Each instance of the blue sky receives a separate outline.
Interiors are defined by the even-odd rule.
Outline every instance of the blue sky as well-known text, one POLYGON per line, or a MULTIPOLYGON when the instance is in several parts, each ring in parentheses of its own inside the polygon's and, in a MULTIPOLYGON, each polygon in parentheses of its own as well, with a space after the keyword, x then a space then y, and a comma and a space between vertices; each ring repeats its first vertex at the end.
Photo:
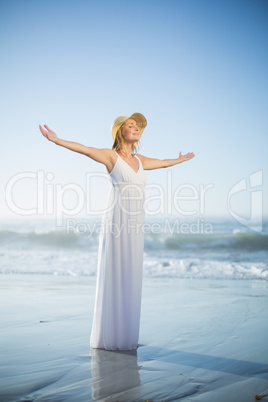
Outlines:
MULTIPOLYGON (((148 183, 154 190, 148 189, 148 196, 158 193, 155 186, 167 187, 167 174, 172 175, 173 191, 185 183, 185 194, 192 195, 194 187, 199 195, 201 186, 211 185, 206 194, 204 216, 211 215, 230 216, 227 206, 228 194, 235 184, 243 180, 249 185, 250 175, 261 171, 262 180, 256 188, 263 193, 264 214, 268 215, 267 201, 268 97, 268 74, 267 33, 268 2, 264 0, 158 0, 129 1, 79 0, 36 1, 1 0, 0 5, 1 79, 1 184, 0 217, 17 217, 5 203, 4 190, 11 177, 24 172, 53 174, 51 191, 56 191, 56 184, 64 186, 73 182, 85 189, 86 174, 96 172, 105 173, 105 167, 85 157, 60 148, 44 139, 38 129, 38 124, 46 124, 62 138, 101 148, 113 146, 110 125, 114 117, 140 112, 146 116, 148 124, 142 139, 141 154, 162 159, 177 157, 178 153, 193 151, 197 156, 191 161, 171 168, 147 172, 148 183)), ((36 181, 28 178, 17 183, 12 189, 14 202, 23 208, 31 208, 36 202, 36 181)), ((249 217, 251 195, 248 188, 232 196, 232 207, 235 213, 249 217)), ((107 187, 102 180, 89 190, 93 205, 105 204, 107 187)), ((182 210, 201 212, 199 202, 182 201, 182 210)), ((65 202, 75 203, 75 195, 70 193, 65 202)))

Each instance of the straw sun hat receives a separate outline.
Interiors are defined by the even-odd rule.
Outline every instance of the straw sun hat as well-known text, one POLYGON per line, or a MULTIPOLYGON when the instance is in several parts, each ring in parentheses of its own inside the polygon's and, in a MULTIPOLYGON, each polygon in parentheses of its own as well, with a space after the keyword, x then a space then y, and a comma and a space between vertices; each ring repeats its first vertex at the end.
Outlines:
POLYGON ((115 141, 115 139, 117 132, 121 125, 129 119, 134 119, 136 122, 138 126, 140 131, 140 135, 142 134, 147 124, 147 121, 145 117, 140 113, 135 113, 130 116, 120 116, 115 119, 112 123, 111 126, 111 130, 113 138, 113 141, 115 141))

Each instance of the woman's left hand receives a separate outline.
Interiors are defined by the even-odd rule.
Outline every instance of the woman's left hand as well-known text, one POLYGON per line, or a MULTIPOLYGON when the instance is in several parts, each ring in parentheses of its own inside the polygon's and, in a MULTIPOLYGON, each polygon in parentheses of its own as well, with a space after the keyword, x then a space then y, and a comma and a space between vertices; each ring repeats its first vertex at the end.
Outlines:
POLYGON ((190 152, 184 155, 180 154, 182 153, 180 151, 179 156, 178 158, 179 162, 183 162, 191 160, 195 155, 193 152, 190 152))

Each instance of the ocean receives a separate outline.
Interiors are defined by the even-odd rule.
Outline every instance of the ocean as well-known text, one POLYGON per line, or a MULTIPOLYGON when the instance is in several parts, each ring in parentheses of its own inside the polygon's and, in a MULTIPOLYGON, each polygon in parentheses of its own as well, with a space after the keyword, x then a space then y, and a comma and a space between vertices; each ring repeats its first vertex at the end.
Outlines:
MULTIPOLYGON (((144 257, 144 277, 159 278, 223 279, 268 280, 268 220, 263 220, 263 230, 259 232, 249 229, 232 219, 218 218, 212 218, 180 219, 175 217, 159 218, 148 217, 143 228, 145 234, 144 257)), ((86 276, 96 276, 99 236, 102 229, 101 218, 66 219, 59 228, 53 219, 36 219, 27 218, 19 220, 0 220, 0 274, 28 274, 86 276)), ((115 229, 114 235, 120 235, 120 228, 115 229)))

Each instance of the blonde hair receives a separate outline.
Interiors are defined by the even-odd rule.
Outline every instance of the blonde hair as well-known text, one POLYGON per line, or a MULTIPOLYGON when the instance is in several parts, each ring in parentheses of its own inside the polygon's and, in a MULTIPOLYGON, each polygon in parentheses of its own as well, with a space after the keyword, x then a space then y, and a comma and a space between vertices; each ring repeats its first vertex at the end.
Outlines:
MULTIPOLYGON (((115 139, 113 144, 112 149, 118 152, 123 148, 124 140, 122 133, 124 126, 125 128, 126 122, 124 122, 119 128, 116 134, 115 139)), ((138 148, 140 143, 136 142, 132 144, 131 149, 132 154, 137 153, 138 148)))

